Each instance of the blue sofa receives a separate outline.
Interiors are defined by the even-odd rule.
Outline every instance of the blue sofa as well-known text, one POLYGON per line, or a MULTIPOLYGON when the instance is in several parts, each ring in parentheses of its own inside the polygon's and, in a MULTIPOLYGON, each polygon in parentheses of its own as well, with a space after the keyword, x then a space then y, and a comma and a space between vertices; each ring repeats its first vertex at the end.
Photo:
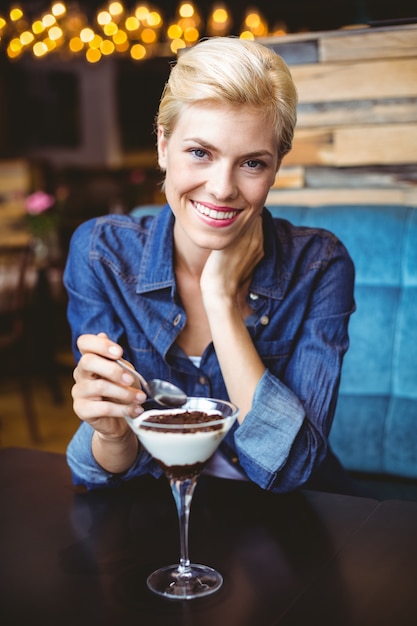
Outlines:
MULTIPOLYGON (((350 321, 350 346, 343 365, 339 399, 330 438, 332 446, 346 468, 351 471, 373 475, 417 479, 417 208, 403 206, 371 205, 324 205, 315 207, 283 206, 268 206, 273 215, 287 219, 296 225, 309 225, 328 229, 336 234, 346 246, 352 256, 356 269, 355 297, 357 309, 350 321)), ((155 213, 158 207, 134 209, 133 214, 155 213)))
POLYGON ((349 328, 350 348, 344 360, 338 404, 330 437, 332 446, 346 468, 352 471, 417 479, 417 208, 402 206, 368 205, 327 205, 318 207, 270 207, 273 214, 287 219, 296 224, 326 228, 336 234, 346 246, 352 257, 356 268, 355 287, 356 312, 352 315, 349 328))

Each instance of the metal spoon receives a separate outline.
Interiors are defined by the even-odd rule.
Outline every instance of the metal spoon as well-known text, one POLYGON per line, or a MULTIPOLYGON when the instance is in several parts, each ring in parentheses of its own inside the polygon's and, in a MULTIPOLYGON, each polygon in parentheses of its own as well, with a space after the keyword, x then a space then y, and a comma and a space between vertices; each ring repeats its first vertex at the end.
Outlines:
POLYGON ((169 407, 179 407, 185 404, 187 400, 186 394, 179 388, 170 382, 159 379, 153 379, 147 382, 142 375, 119 358, 116 362, 124 369, 131 374, 136 377, 149 399, 153 399, 159 404, 169 407))

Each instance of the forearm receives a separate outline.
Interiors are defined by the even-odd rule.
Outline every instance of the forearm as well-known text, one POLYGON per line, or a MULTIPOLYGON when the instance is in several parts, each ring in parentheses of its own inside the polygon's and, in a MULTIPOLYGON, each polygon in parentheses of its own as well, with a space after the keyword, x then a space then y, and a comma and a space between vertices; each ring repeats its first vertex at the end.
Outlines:
POLYGON ((265 368, 254 346, 239 309, 232 302, 224 298, 218 302, 211 301, 207 311, 213 342, 230 400, 240 408, 239 420, 241 424, 251 407, 256 387, 264 372, 265 368))
POLYGON ((137 458, 139 449, 139 442, 133 431, 129 430, 120 437, 115 437, 107 436, 95 431, 93 435, 91 444, 93 457, 100 466, 108 472, 115 474, 123 473, 131 467, 137 458))

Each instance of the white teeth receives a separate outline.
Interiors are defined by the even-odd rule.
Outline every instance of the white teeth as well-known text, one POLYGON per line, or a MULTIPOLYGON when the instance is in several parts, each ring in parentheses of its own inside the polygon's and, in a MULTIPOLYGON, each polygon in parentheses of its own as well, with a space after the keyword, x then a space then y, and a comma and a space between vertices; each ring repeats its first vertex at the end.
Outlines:
POLYGON ((232 218, 237 215, 238 211, 218 211, 214 209, 211 209, 197 202, 194 202, 194 206, 200 213, 209 217, 213 219, 223 220, 232 218))

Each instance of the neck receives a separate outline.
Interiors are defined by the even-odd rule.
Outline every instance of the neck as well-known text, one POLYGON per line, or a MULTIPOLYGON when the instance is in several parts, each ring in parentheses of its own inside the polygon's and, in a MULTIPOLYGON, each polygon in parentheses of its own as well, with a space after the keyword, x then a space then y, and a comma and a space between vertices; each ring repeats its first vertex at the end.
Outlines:
POLYGON ((208 254, 204 255, 199 258, 190 258, 190 256, 186 257, 178 251, 176 251, 175 256, 174 262, 175 272, 178 272, 189 275, 192 278, 199 280, 201 276, 206 261, 208 257, 208 254))
POLYGON ((187 241, 177 241, 174 235, 174 267, 176 272, 181 272, 199 280, 211 250, 198 247, 187 241))

